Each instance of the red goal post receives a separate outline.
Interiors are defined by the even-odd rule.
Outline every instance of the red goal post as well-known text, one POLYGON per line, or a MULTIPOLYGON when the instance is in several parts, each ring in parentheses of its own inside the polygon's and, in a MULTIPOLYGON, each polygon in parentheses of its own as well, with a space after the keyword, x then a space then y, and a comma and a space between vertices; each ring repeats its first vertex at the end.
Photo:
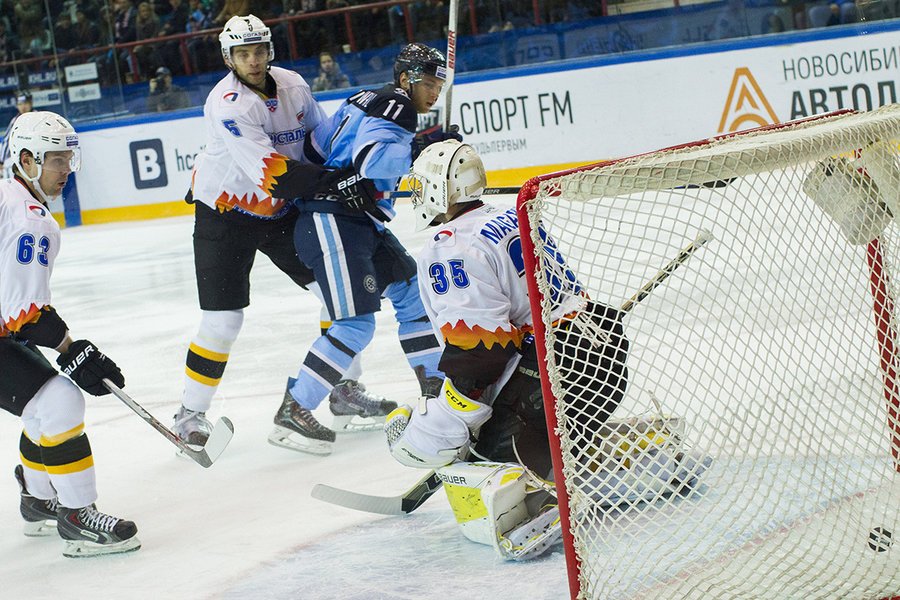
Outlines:
POLYGON ((572 598, 740 598, 891 597, 900 588, 900 428, 896 297, 900 280, 900 104, 865 113, 845 111, 704 140, 534 178, 520 189, 517 208, 549 429, 572 598), (714 241, 677 263, 681 267, 620 318, 630 345, 627 361, 628 386, 609 422, 589 419, 557 399, 569 393, 565 361, 559 360, 565 322, 550 316, 562 292, 550 267, 557 246, 591 301, 617 308, 668 265, 702 231, 710 231, 714 241), (535 223, 541 223, 555 242, 549 249, 535 223))

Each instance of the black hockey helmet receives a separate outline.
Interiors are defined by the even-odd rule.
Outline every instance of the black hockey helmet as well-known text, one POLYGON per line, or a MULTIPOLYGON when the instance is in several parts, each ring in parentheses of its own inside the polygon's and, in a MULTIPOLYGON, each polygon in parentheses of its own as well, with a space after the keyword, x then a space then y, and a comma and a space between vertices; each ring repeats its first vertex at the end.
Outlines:
POLYGON ((422 43, 415 42, 407 45, 402 48, 394 64, 394 72, 395 84, 399 85, 400 74, 406 72, 411 83, 419 83, 423 74, 432 75, 442 80, 446 80, 446 59, 443 53, 422 43))

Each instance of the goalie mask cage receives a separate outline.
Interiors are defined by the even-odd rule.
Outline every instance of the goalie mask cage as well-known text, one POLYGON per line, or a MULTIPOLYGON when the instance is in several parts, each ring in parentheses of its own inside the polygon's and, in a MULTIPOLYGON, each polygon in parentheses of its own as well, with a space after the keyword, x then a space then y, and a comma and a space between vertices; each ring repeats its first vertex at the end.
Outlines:
MULTIPOLYGON (((900 104, 865 113, 846 111, 711 139, 532 179, 519 192, 518 212, 549 426, 572 597, 595 599, 884 599, 900 594, 900 452, 897 304, 900 292, 900 104), (600 353, 581 363, 565 359, 571 321, 548 316, 561 303, 557 247, 593 302, 619 308, 669 263, 671 275, 620 316, 628 340, 627 387, 609 421, 565 400, 585 363, 601 364, 600 353), (674 263, 669 262, 694 240, 701 240, 674 263), (547 245, 537 223, 556 241, 547 245)), ((576 315, 575 322, 597 349, 610 337, 576 315)))

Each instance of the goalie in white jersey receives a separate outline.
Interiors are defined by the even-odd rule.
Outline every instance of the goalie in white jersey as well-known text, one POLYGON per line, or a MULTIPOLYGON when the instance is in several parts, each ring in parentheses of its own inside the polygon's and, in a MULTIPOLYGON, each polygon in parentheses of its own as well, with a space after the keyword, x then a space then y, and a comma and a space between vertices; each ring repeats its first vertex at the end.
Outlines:
MULTIPOLYGON (((187 443, 204 446, 212 428, 205 414, 223 376, 231 348, 243 324, 243 309, 250 304, 249 274, 258 252, 263 253, 298 286, 308 287, 314 282, 313 272, 300 262, 294 249, 293 235, 297 212, 290 200, 299 197, 328 196, 340 202, 363 201, 361 196, 373 197, 375 191, 371 181, 358 179, 354 168, 331 170, 311 162, 303 148, 308 136, 325 118, 324 112, 312 95, 309 86, 298 73, 269 65, 275 56, 270 29, 254 14, 229 18, 219 36, 223 59, 230 72, 211 90, 204 107, 206 146, 195 162, 190 201, 195 203, 194 259, 202 318, 198 332, 192 339, 187 353, 182 403, 172 429, 187 443)), ((333 439, 334 434, 309 416, 309 420, 293 424, 297 429, 315 425, 312 435, 333 439)))
MULTIPOLYGON (((516 463, 521 462, 540 477, 550 477, 551 458, 536 355, 532 335, 532 321, 515 209, 503 209, 481 202, 486 179, 482 161, 472 147, 450 139, 427 147, 414 163, 410 176, 417 229, 438 225, 416 261, 420 292, 430 320, 445 344, 439 366, 447 377, 437 398, 421 399, 416 407, 401 406, 389 416, 385 429, 391 454, 406 466, 437 469, 442 479, 454 485, 445 486, 464 533, 472 540, 494 545, 505 558, 526 559, 545 551, 559 536, 557 512, 554 506, 525 506, 526 477, 516 463), (484 518, 473 518, 472 498, 480 497, 485 505, 484 518), (454 462, 465 459, 474 438, 473 455, 489 463, 454 462), (467 491, 457 504, 454 497, 462 488, 477 489, 480 496, 467 491)), ((605 423, 623 398, 627 382, 626 361, 629 343, 624 334, 620 311, 587 299, 575 274, 547 236, 549 252, 544 263, 561 299, 552 310, 553 318, 570 324, 559 335, 568 339, 567 349, 559 345, 560 359, 576 365, 577 381, 566 381, 572 418, 579 423, 605 423), (572 317, 581 312, 609 335, 593 349, 593 360, 588 360, 588 349, 597 342, 582 334, 572 317)))
MULTIPOLYGON (((526 465, 542 476, 550 474, 550 460, 536 356, 532 341, 532 321, 515 209, 505 210, 482 202, 480 197, 486 182, 483 162, 472 147, 450 139, 427 147, 412 167, 413 204, 419 229, 439 224, 417 260, 420 290, 428 315, 445 344, 439 367, 447 375, 440 396, 427 402, 427 410, 397 410, 388 426, 389 445, 396 460, 411 466, 436 468, 454 461, 474 433, 478 433, 477 455, 499 462, 516 461, 513 441, 526 465)), ((583 386, 573 386, 571 403, 581 415, 590 415, 595 422, 605 422, 622 399, 627 381, 626 359, 628 348, 619 311, 588 299, 559 251, 544 261, 563 298, 551 311, 555 319, 568 320, 577 312, 587 312, 610 335, 596 364, 582 366, 583 386)), ((582 361, 571 348, 564 360, 582 361)), ((578 336, 577 326, 569 327, 573 341, 578 336)))
POLYGON ((21 488, 20 510, 25 522, 25 535, 47 535, 56 531, 66 541, 64 554, 69 557, 126 552, 140 548, 135 523, 100 513, 94 505, 97 495, 91 448, 84 430, 85 399, 75 383, 93 396, 110 393, 101 382, 105 377, 121 387, 125 381, 118 367, 87 340, 72 341, 66 325, 51 304, 49 281, 60 243, 60 228, 48 209, 49 202, 60 195, 69 175, 80 167, 79 136, 65 119, 51 112, 32 112, 20 115, 9 135, 14 177, 0 182, 0 407, 23 420, 23 432, 19 443, 21 462, 14 471, 21 488), (57 362, 68 378, 61 375, 43 356, 37 346, 57 350, 57 362))

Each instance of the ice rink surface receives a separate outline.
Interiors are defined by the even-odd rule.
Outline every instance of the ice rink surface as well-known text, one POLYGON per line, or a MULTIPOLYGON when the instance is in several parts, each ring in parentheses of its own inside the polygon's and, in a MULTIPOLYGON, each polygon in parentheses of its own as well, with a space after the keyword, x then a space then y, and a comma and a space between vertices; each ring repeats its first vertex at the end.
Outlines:
MULTIPOLYGON (((381 432, 340 435, 331 457, 317 457, 270 446, 266 440, 288 376, 294 376, 309 345, 318 333, 319 305, 313 296, 296 287, 261 254, 252 272, 251 304, 209 416, 229 416, 235 424, 235 437, 221 458, 208 470, 175 455, 175 447, 114 397, 88 398, 86 426, 93 447, 102 511, 136 521, 143 546, 136 554, 67 560, 58 537, 28 538, 23 535, 13 468, 18 459, 19 421, 8 414, 0 420, 0 494, 5 507, 0 513, 0 561, 4 599, 301 599, 390 599, 527 597, 531 600, 563 599, 568 594, 561 548, 543 559, 525 564, 502 563, 489 547, 470 543, 459 532, 442 491, 409 516, 392 518, 347 510, 310 499, 310 488, 319 482, 367 493, 392 495, 403 492, 422 475, 392 461, 381 432)), ((73 337, 90 339, 123 368, 127 393, 168 426, 180 402, 186 348, 199 323, 191 247, 192 217, 65 229, 52 281, 53 303, 70 327, 73 337)), ((399 402, 413 400, 419 388, 400 350, 389 302, 378 316, 377 336, 364 355, 364 381, 372 390, 399 402)), ((414 255, 429 233, 413 234, 411 209, 405 204, 391 227, 414 255)), ((331 418, 325 402, 316 413, 327 426, 331 418)))

